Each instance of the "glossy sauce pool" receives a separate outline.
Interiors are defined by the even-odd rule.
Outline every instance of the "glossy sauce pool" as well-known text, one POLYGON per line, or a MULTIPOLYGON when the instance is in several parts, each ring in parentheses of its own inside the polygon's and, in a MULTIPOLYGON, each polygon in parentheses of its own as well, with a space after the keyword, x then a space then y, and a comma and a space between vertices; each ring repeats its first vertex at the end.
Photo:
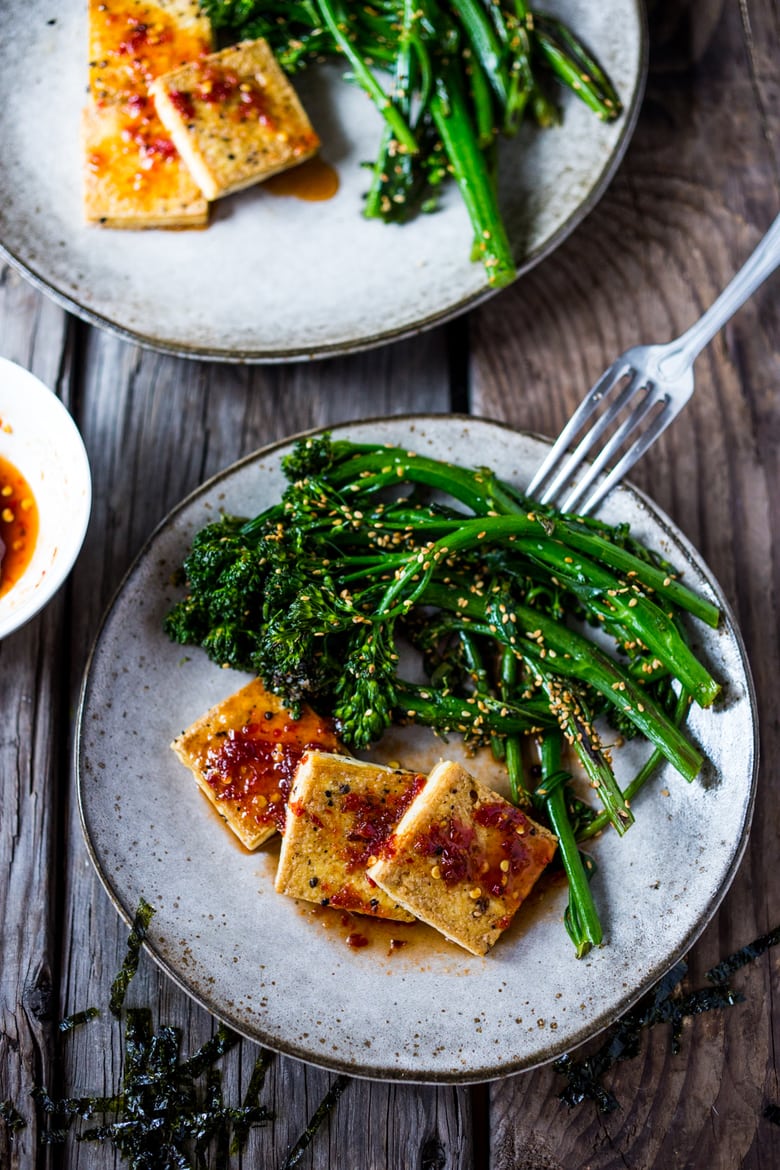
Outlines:
POLYGON ((269 178, 263 184, 264 189, 276 196, 292 196, 308 202, 320 202, 328 200, 335 196, 339 187, 339 179, 337 171, 318 155, 299 165, 269 178))
POLYGON ((25 478, 10 461, 0 455, 0 539, 6 548, 0 562, 0 596, 6 594, 21 577, 27 568, 34 552, 39 526, 38 507, 31 489, 25 478))

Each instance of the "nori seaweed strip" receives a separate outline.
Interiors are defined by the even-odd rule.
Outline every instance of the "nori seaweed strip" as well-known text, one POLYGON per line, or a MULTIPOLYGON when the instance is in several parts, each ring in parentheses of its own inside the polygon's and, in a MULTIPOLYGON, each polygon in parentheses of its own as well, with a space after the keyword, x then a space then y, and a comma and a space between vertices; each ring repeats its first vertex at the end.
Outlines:
POLYGON ((113 1015, 118 1017, 122 1008, 128 986, 138 967, 141 946, 146 936, 149 924, 156 911, 141 897, 135 916, 132 928, 128 940, 125 960, 112 985, 109 1003, 109 1007, 113 1015))
POLYGON ((264 1114, 263 1120, 273 1117, 264 1107, 260 1106, 259 1097, 265 1083, 266 1074, 276 1054, 266 1049, 261 1049, 254 1066, 241 1108, 234 1122, 233 1137, 230 1150, 231 1154, 238 1154, 242 1152, 247 1139, 254 1115, 260 1112, 264 1114))
POLYGON ((602 1083, 603 1076, 614 1064, 639 1054, 640 1033, 645 1029, 666 1021, 671 1024, 671 1052, 676 1055, 680 1050, 680 1038, 684 1020, 707 1011, 723 1009, 745 1001, 745 995, 729 987, 727 981, 730 976, 780 942, 780 926, 736 951, 707 972, 706 977, 712 985, 683 994, 675 994, 675 989, 687 971, 687 965, 681 960, 656 986, 649 1002, 643 1001, 614 1024, 607 1032, 607 1039, 595 1053, 581 1061, 574 1061, 567 1054, 555 1062, 553 1067, 568 1079, 568 1084, 558 1097, 571 1108, 589 1097, 597 1103, 602 1112, 610 1112, 619 1107, 616 1098, 602 1083))
POLYGON ((31 1095, 44 1115, 45 1125, 40 1134, 40 1140, 43 1145, 59 1144, 64 1142, 73 1119, 78 1114, 78 1108, 74 1108, 74 1099, 53 1100, 44 1086, 36 1086, 32 1091, 31 1095))
POLYGON ((596 1102, 601 1112, 612 1112, 618 1108, 617 1098, 602 1084, 603 1075, 615 1064, 638 1055, 641 1029, 652 1023, 687 971, 687 964, 680 960, 655 987, 647 1004, 643 1001, 619 1020, 608 1030, 605 1042, 591 1056, 576 1062, 567 1054, 555 1061, 553 1067, 558 1072, 567 1077, 568 1085, 559 1095, 559 1099, 571 1108, 588 1098, 596 1102))
MULTIPOLYGON (((116 1096, 53 1099, 42 1086, 32 1092, 47 1124, 40 1137, 44 1144, 64 1142, 74 1117, 85 1120, 98 1116, 115 1118, 76 1133, 76 1141, 109 1143, 133 1170, 194 1170, 227 1170, 231 1151, 239 1152, 251 1126, 267 1123, 273 1116, 258 1100, 272 1055, 264 1050, 256 1062, 243 1107, 231 1108, 224 1105, 221 1072, 212 1066, 241 1040, 237 1033, 220 1025, 210 1039, 188 1059, 180 1060, 181 1030, 167 1025, 154 1030, 150 1008, 124 1008, 126 990, 137 968, 140 948, 154 910, 141 900, 128 943, 127 958, 112 986, 112 1012, 125 1017, 122 1088, 116 1096), (203 1092, 196 1090, 195 1079, 206 1074, 203 1092)), ((26 1124, 9 1102, 0 1103, 0 1117, 12 1131, 26 1124)), ((67 1018, 60 1027, 65 1032, 98 1014, 97 1009, 91 1008, 67 1018)))
POLYGON ((706 977, 711 981, 717 984, 724 983, 728 977, 745 965, 759 957, 770 948, 780 942, 780 925, 773 930, 763 935, 732 954, 712 968, 706 973, 706 977))
POLYGON ((75 1028, 95 1018, 100 1014, 98 1008, 94 1007, 91 1007, 74 1013, 62 1019, 58 1026, 58 1030, 62 1033, 69 1033, 75 1028))
POLYGON ((350 1078, 342 1073, 335 1078, 328 1091, 310 1120, 304 1132, 291 1149, 283 1165, 281 1170, 291 1170, 299 1164, 306 1150, 313 1140, 321 1124, 334 1108, 341 1095, 350 1083, 350 1078))
POLYGON ((224 1101, 222 1089, 222 1074, 217 1068, 209 1067, 206 1071, 207 1112, 195 1145, 195 1153, 198 1170, 207 1170, 208 1165, 205 1155, 206 1148, 212 1140, 216 1139, 213 1170, 227 1170, 229 1157, 229 1122, 224 1109, 224 1101))
POLYGON ((772 1122, 773 1124, 780 1125, 780 1106, 770 1103, 764 1108, 762 1115, 764 1118, 772 1122))
POLYGON ((216 1033, 191 1057, 182 1063, 180 1067, 183 1074, 195 1078, 212 1066, 215 1061, 224 1055, 239 1043, 241 1038, 237 1033, 221 1024, 216 1033))
POLYGON ((12 1135, 22 1129, 26 1128, 27 1122, 8 1098, 0 1102, 0 1118, 4 1123, 12 1135))

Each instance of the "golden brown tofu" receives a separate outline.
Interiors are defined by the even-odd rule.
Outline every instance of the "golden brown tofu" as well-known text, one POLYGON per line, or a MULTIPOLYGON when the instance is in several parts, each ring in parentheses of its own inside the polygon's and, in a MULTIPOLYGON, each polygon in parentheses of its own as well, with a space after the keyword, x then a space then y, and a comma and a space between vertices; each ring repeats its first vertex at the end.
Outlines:
POLYGON ((385 847, 383 856, 367 870, 376 884, 412 914, 439 930, 449 939, 476 955, 485 955, 511 923, 512 918, 555 852, 557 841, 551 833, 473 777, 457 763, 443 762, 433 769, 423 789, 405 813, 385 847))
POLYGON ((145 95, 150 82, 156 77, 212 51, 213 43, 210 22, 201 10, 198 0, 88 0, 89 56, 90 92, 95 104, 111 103, 128 94, 145 95))
POLYGON ((82 123, 85 166, 84 181, 84 211, 87 222, 115 228, 170 228, 205 227, 208 219, 208 204, 195 184, 151 106, 150 98, 140 98, 122 105, 90 106, 84 110, 82 123))
POLYGON ((366 868, 381 856, 383 844, 426 781, 422 776, 337 755, 311 751, 305 754, 296 774, 287 807, 287 818, 276 880, 276 891, 304 900, 377 917, 409 922, 414 918, 368 878, 366 868))
POLYGON ((300 720, 294 720, 276 696, 267 692, 259 680, 255 680, 211 709, 174 740, 171 746, 184 764, 191 769, 199 786, 247 849, 253 850, 284 826, 286 803, 297 767, 307 748, 325 752, 343 750, 331 723, 304 706, 300 720))
POLYGON ((206 226, 208 219, 208 206, 157 116, 147 85, 155 76, 212 50, 210 22, 200 11, 198 0, 88 0, 90 102, 83 115, 84 187, 85 218, 87 222, 115 228, 185 228, 206 226))
POLYGON ((296 94, 264 39, 241 43, 191 63, 157 78, 150 86, 158 112, 173 141, 206 198, 211 201, 248 186, 312 157, 320 143, 296 94))

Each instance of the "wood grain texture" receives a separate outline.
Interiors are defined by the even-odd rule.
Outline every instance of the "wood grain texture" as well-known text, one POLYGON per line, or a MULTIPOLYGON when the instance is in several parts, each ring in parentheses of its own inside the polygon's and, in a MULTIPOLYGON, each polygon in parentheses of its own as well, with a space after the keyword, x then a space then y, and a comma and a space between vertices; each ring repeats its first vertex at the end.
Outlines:
MULTIPOLYGON (((124 956, 127 931, 94 873, 82 837, 69 765, 80 676, 104 608, 149 533, 180 498, 226 464, 268 442, 310 427, 398 412, 468 410, 537 431, 555 434, 583 390, 618 352, 636 341, 663 340, 682 330, 713 298, 758 240, 780 206, 780 11, 776 0, 657 0, 651 6, 652 76, 635 139, 606 197, 571 239, 527 278, 450 327, 372 352, 320 363, 257 367, 194 363, 148 352, 76 322, 10 270, 0 268, 0 353, 28 367, 61 395, 79 422, 92 463, 96 499, 85 548, 66 587, 38 619, 0 644, 0 1068, 0 1100, 11 1099, 29 1123, 14 1137, 0 1124, 1 1170, 101 1170, 123 1164, 108 1148, 71 1141, 54 1151, 41 1145, 28 1093, 37 1082, 57 1093, 110 1092, 120 1081, 119 1028, 105 1010, 110 983, 124 956), (104 1009, 99 1019, 63 1038, 55 1033, 58 1018, 94 1003, 104 1009)), ((780 958, 772 953, 734 978, 747 1000, 731 1010, 686 1022, 678 1056, 661 1027, 646 1037, 640 1056, 616 1069, 610 1080, 621 1109, 604 1117, 587 1103, 569 1112, 557 1099, 563 1080, 549 1067, 469 1090, 352 1081, 300 1164, 306 1170, 764 1170, 780 1164, 780 1128, 762 1116, 765 1104, 780 1104, 777 1062, 780 958)), ((760 291, 696 364, 697 392, 692 403, 636 470, 635 477, 701 549, 734 607, 746 641, 759 697, 763 760, 757 811, 748 851, 725 902, 689 956, 691 986, 701 986, 710 964, 780 921, 780 811, 773 797, 773 770, 780 746, 776 683, 780 670, 780 549, 777 500, 780 494, 780 304, 777 280, 760 291)), ((327 1072, 278 1056, 270 1065, 263 1100, 277 1115, 273 1124, 252 1134, 240 1166, 278 1168, 334 1078, 327 1072)), ((143 957, 128 1002, 152 1007, 156 1021, 180 1028, 183 1053, 191 1053, 215 1031, 215 1021, 143 957)), ((251 1074, 257 1047, 245 1042, 222 1062, 226 1099, 239 1101, 251 1074)))
MULTIPOLYGON (((707 307, 756 244, 777 212, 777 7, 767 3, 736 5, 655 5, 650 83, 640 123, 623 167, 602 203, 572 239, 532 275, 472 319, 472 405, 473 411, 555 435, 587 387, 616 355, 631 344, 665 340, 681 332, 707 307)), ((710 965, 780 921, 780 891, 769 875, 778 859, 778 810, 771 791, 773 763, 779 749, 776 693, 780 588, 778 542, 780 337, 776 280, 761 290, 696 363, 696 397, 635 470, 633 479, 656 499, 701 550, 734 606, 747 646, 758 694, 764 763, 751 842, 736 879, 718 915, 690 954, 690 986, 701 986, 710 965)), ((591 1170, 629 1166, 634 1170, 758 1167, 780 1164, 780 1130, 761 1115, 766 1104, 778 1100, 773 1000, 780 963, 772 954, 736 979, 748 1000, 729 1012, 687 1022, 680 1054, 673 1057, 664 1028, 648 1037, 641 1058, 619 1067, 609 1079, 622 1108, 604 1118, 588 1103, 569 1113, 556 1099, 564 1081, 550 1069, 497 1083, 491 1097, 491 1151, 494 1170, 587 1166, 591 1170)))
MULTIPOLYGON (((59 759, 67 738, 67 711, 62 690, 64 598, 59 597, 43 615, 0 643, 0 709, 3 719, 0 747, 0 900, 0 1101, 10 1099, 26 1111, 33 1082, 50 1081, 54 1073, 54 1026, 57 1016, 58 984, 56 928, 57 893, 54 860, 57 855, 57 820, 61 805, 57 783, 59 759)), ((38 295, 14 273, 4 268, 0 273, 0 352, 26 366, 52 386, 59 382, 67 398, 67 323, 64 313, 38 295)), ((40 1153, 36 1123, 32 1117, 30 1125, 13 1138, 0 1124, 0 1166, 12 1170, 34 1166, 40 1153)))

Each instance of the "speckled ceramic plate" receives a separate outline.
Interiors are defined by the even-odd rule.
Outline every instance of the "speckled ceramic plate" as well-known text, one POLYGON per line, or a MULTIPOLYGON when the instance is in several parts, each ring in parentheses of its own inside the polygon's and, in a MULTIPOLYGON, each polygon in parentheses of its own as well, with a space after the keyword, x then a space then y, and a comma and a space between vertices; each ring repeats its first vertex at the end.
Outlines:
MULTIPOLYGON (((278 463, 289 443, 264 449, 220 474, 184 501, 159 527, 132 566, 106 617, 85 676, 76 754, 83 825, 94 862, 116 906, 129 919, 142 896, 156 907, 148 944, 156 960, 186 991, 241 1033, 293 1056, 361 1076, 434 1082, 473 1082, 532 1067, 572 1048, 622 1013, 687 949, 714 913, 741 858, 752 810, 756 767, 754 698, 742 644, 717 584, 688 542, 653 504, 629 489, 618 489, 603 506, 605 519, 630 521, 635 534, 669 555, 691 585, 725 608, 723 627, 716 633, 691 623, 692 641, 726 688, 716 710, 691 710, 688 730, 709 761, 701 778, 690 786, 666 767, 633 804, 638 820, 622 841, 609 832, 593 846, 600 869, 594 887, 605 925, 606 945, 578 962, 562 925, 566 889, 554 882, 535 892, 488 958, 474 958, 421 925, 369 924, 370 946, 354 951, 345 941, 350 929, 335 912, 315 910, 273 892, 276 849, 270 845, 251 855, 239 848, 167 745, 183 728, 245 681, 244 676, 217 669, 202 653, 168 643, 160 624, 175 596, 170 580, 197 530, 221 511, 252 515, 278 498, 283 481, 278 463), (408 944, 390 951, 392 937, 408 944)), ((367 422, 334 429, 359 441, 388 441, 471 465, 489 450, 493 468, 519 485, 526 483, 546 448, 541 440, 478 419, 437 417, 367 422)), ((423 770, 457 747, 402 730, 388 738, 379 757, 423 770)), ((633 744, 616 754, 619 777, 631 776, 646 748, 633 744)), ((501 773, 488 757, 475 762, 483 778, 500 785, 501 773)))
MULTIPOLYGON (((217 204, 207 232, 121 232, 88 227, 82 222, 80 120, 87 82, 86 4, 78 0, 54 5, 48 0, 3 0, 0 10, 0 247, 8 259, 55 299, 85 319, 149 346, 187 356, 276 362, 361 349, 427 328, 473 305, 489 294, 480 265, 470 262, 471 232, 457 190, 448 190, 440 212, 399 228, 362 218, 362 199, 368 183, 362 163, 375 157, 380 118, 360 90, 341 81, 338 69, 313 70, 296 84, 322 138, 324 158, 339 171, 340 189, 331 201, 316 203, 273 197, 260 186, 217 204)), ((529 268, 559 244, 601 196, 624 151, 635 123, 644 82, 646 52, 642 0, 545 0, 544 8, 559 13, 597 51, 623 99, 626 113, 613 125, 603 125, 575 97, 564 97, 562 127, 541 133, 528 128, 502 149, 501 204, 521 272, 529 268)))

